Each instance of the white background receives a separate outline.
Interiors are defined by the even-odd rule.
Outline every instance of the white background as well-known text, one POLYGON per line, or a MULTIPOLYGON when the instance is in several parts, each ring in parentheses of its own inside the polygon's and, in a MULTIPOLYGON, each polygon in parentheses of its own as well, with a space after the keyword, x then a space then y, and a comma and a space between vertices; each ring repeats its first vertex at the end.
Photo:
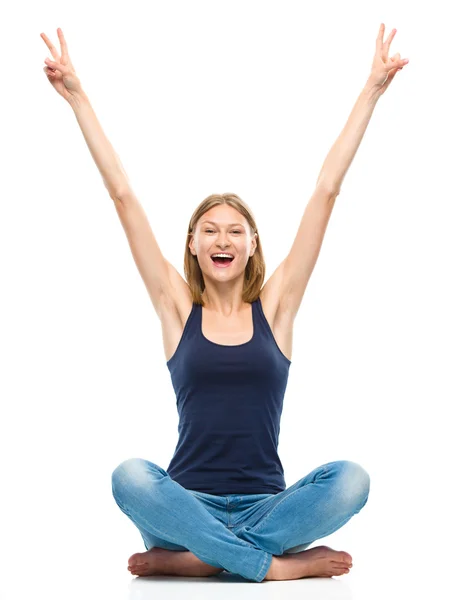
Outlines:
MULTIPOLYGON (((429 8, 409 2, 196 1, 184 2, 48 2, 11 4, 3 14, 1 122, 2 206, 0 223, 1 283, 1 591, 7 599, 35 596, 50 598, 147 598, 156 593, 152 584, 133 579, 126 569, 129 555, 146 550, 139 532, 117 506, 111 492, 111 473, 125 458, 143 457, 167 468, 178 440, 176 401, 164 355, 160 322, 135 265, 117 214, 70 107, 53 89, 42 69, 49 52, 39 33, 45 32, 59 49, 57 26, 63 30, 74 66, 105 132, 120 157, 166 258, 183 274, 184 242, 192 210, 210 193, 234 192, 246 201, 256 218, 266 259, 266 281, 289 251, 326 154, 340 133, 369 74, 380 22, 397 31, 390 50, 410 59, 379 101, 335 204, 318 260, 296 319, 292 360, 282 419, 279 450, 288 487, 323 462, 346 459, 360 463, 372 477, 368 504, 340 530, 318 542, 353 555, 354 569, 325 588, 344 598, 375 598, 446 589, 451 557, 451 442, 452 362, 451 109, 451 27, 443 2, 429 2, 429 8)), ((300 592, 330 583, 325 579, 272 583, 260 590, 267 597, 279 584, 300 592)), ((236 585, 235 594, 250 594, 250 587, 236 585)), ((215 587, 230 597, 231 587, 215 587)))

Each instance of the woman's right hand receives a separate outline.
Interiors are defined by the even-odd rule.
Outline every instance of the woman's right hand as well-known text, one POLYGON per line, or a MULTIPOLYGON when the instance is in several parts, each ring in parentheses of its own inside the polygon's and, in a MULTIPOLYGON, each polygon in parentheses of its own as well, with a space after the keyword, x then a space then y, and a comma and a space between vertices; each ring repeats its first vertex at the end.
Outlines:
POLYGON ((68 54, 67 45, 60 27, 57 31, 60 42, 61 50, 61 58, 56 49, 44 33, 40 34, 42 38, 48 47, 54 59, 54 62, 47 58, 45 60, 47 66, 43 68, 49 81, 59 94, 69 102, 83 93, 80 81, 76 74, 73 66, 68 54))

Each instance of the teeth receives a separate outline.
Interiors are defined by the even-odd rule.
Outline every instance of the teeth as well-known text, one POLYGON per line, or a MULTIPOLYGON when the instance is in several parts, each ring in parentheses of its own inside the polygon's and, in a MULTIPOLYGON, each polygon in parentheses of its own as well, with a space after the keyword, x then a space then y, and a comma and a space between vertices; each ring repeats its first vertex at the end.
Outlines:
POLYGON ((220 253, 212 255, 212 258, 217 257, 224 257, 233 258, 233 256, 229 254, 223 253, 220 253))

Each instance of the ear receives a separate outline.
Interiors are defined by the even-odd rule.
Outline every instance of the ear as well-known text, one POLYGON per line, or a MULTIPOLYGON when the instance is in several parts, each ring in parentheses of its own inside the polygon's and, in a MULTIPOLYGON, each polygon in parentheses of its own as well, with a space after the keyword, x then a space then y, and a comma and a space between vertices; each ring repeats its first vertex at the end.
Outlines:
POLYGON ((194 242, 194 236, 192 235, 190 235, 189 248, 191 250, 191 254, 195 256, 194 251, 195 253, 195 250, 193 246, 194 242))
POLYGON ((255 252, 257 245, 257 233, 255 233, 252 239, 252 248, 255 252))

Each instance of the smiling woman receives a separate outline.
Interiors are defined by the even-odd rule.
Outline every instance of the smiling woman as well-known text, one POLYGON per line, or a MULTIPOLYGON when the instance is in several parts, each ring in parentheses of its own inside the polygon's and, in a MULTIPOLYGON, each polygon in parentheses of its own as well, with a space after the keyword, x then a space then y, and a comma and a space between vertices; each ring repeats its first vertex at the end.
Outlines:
POLYGON ((278 454, 280 423, 291 360, 292 328, 294 318, 318 256, 336 196, 368 124, 377 100, 406 62, 399 59, 399 53, 389 58, 389 47, 396 30, 383 43, 384 25, 380 26, 371 73, 344 128, 324 162, 316 188, 306 208, 290 252, 263 288, 265 265, 256 223, 250 208, 236 193, 212 194, 200 203, 190 219, 185 247, 184 266, 187 283, 163 256, 143 209, 132 190, 120 160, 102 130, 71 63, 62 31, 58 30, 61 47, 61 57, 46 35, 41 34, 55 61, 46 60, 44 70, 51 85, 71 105, 124 228, 135 261, 162 323, 164 344, 179 416, 179 441, 167 470, 148 460, 133 458, 122 462, 112 474, 112 491, 119 507, 139 529, 147 550, 157 547, 185 554, 189 547, 205 564, 259 582, 266 578, 291 579, 314 575, 328 577, 346 572, 351 556, 322 546, 310 550, 301 561, 285 560, 278 565, 294 566, 283 577, 273 567, 277 556, 289 551, 300 552, 317 539, 332 534, 362 509, 368 498, 370 477, 359 464, 344 460, 323 464, 286 489, 283 467, 278 454), (307 573, 307 559, 310 555, 319 571, 307 573), (285 512, 273 510, 285 503, 285 512))
POLYGON ((203 295, 206 285, 203 269, 216 273, 231 273, 230 277, 236 277, 243 272, 242 303, 251 303, 257 300, 263 284, 265 275, 265 265, 256 223, 251 210, 239 196, 233 193, 211 194, 201 202, 192 215, 189 223, 184 262, 184 273, 191 292, 193 302, 205 306, 203 295), (225 207, 227 219, 217 216, 216 207, 225 207), (211 258, 216 254, 220 255, 227 254, 232 256, 234 260, 211 258))

